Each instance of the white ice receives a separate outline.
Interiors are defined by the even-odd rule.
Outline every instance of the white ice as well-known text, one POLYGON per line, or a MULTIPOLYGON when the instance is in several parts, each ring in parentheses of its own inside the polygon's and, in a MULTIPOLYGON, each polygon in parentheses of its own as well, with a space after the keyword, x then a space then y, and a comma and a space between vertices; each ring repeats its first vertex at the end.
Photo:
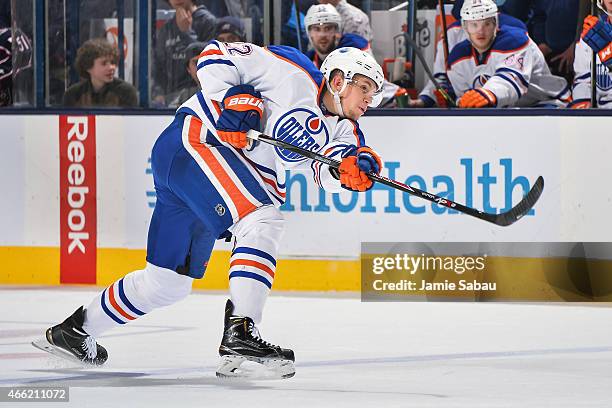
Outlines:
MULTIPOLYGON (((0 287, 0 387, 61 385, 70 387, 70 402, 41 406, 82 407, 288 407, 487 407, 612 407, 612 309, 609 305, 462 303, 363 303, 355 296, 270 296, 261 330, 264 339, 295 350, 296 358, 296 377, 286 380, 260 381, 220 381, 215 376, 225 294, 196 292, 180 303, 156 311, 136 321, 112 331, 98 339, 109 351, 109 360, 103 368, 84 369, 33 348, 29 341, 43 334, 45 328, 62 320, 82 304, 87 304, 97 291, 89 288, 32 288, 0 287)), ((20 403, 0 406, 41 407, 40 403, 20 403)))

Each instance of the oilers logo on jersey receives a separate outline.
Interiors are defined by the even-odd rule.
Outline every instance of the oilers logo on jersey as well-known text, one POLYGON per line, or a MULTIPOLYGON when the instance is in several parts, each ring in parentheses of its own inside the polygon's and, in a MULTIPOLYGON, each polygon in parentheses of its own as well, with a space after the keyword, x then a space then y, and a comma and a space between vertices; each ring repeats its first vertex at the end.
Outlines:
POLYGON ((610 91, 612 88, 612 77, 609 73, 608 69, 602 64, 597 64, 597 88, 604 91, 610 91))
MULTIPOLYGON (((324 120, 314 112, 308 108, 299 107, 291 110, 282 115, 277 121, 273 128, 273 137, 286 142, 310 151, 318 152, 322 146, 326 145, 329 141, 329 131, 324 120)), ((306 160, 306 158, 296 153, 276 147, 276 152, 281 159, 287 162, 297 162, 306 160)))
POLYGON ((472 84, 472 88, 478 88, 484 86, 491 77, 491 75, 485 74, 480 74, 474 78, 474 80, 472 84))

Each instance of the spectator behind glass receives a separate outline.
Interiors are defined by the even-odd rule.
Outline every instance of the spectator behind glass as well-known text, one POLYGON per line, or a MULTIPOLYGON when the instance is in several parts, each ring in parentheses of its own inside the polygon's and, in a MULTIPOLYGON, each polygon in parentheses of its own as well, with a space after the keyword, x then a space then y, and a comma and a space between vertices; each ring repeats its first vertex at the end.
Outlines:
MULTIPOLYGON (((204 4, 215 16, 220 17, 228 16, 235 17, 242 19, 250 19, 251 39, 248 41, 262 46, 263 42, 262 24, 263 22, 263 0, 201 0, 200 4, 204 4)), ((245 41, 247 38, 245 33, 245 41)))
POLYGON ((157 34, 156 44, 154 52, 153 71, 154 84, 152 89, 153 107, 162 107, 176 99, 183 88, 189 86, 192 80, 185 69, 185 51, 190 44, 196 41, 208 42, 214 38, 216 19, 205 6, 197 6, 193 0, 169 0, 170 5, 176 10, 175 16, 164 24, 157 34))
MULTIPOLYGON (((174 108, 179 106, 197 92, 200 88, 199 81, 197 75, 197 63, 200 54, 207 44, 206 42, 193 42, 185 50, 185 62, 186 70, 192 79, 190 85, 182 89, 173 100, 169 102, 168 106, 174 108)), ((215 30, 215 39, 222 42, 243 42, 247 39, 242 22, 238 18, 232 17, 223 17, 218 20, 215 30)))
POLYGON ((373 38, 369 19, 366 13, 354 6, 350 4, 345 0, 319 0, 319 4, 331 4, 336 8, 342 19, 342 34, 350 33, 359 35, 367 40, 371 42, 373 38))
POLYGON ((175 99, 169 102, 168 106, 175 109, 201 89, 197 75, 197 64, 199 56, 203 49, 206 47, 207 43, 203 42, 193 42, 185 50, 185 68, 190 77, 191 81, 189 85, 183 88, 177 95, 175 99))
POLYGON ((114 77, 117 66, 118 53, 116 48, 103 39, 87 40, 78 50, 75 63, 75 67, 82 80, 68 89, 64 96, 64 106, 69 107, 137 107, 137 92, 133 86, 122 80, 114 77))
POLYGON ((227 17, 219 18, 216 28, 215 33, 215 39, 222 42, 246 42, 246 35, 244 26, 242 22, 238 18, 229 16, 227 17))
POLYGON ((282 45, 288 45, 301 50, 304 53, 308 47, 308 36, 305 29, 304 22, 304 17, 308 10, 312 5, 317 4, 317 0, 297 0, 300 21, 299 22, 299 34, 300 41, 298 44, 298 25, 296 17, 295 1, 289 1, 281 2, 281 21, 284 22, 281 28, 281 39, 282 45))
POLYGON ((571 82, 573 74, 573 66, 576 35, 576 23, 578 19, 579 0, 506 0, 501 7, 502 11, 514 16, 527 23, 530 37, 534 40, 544 55, 553 73, 563 75, 571 82))

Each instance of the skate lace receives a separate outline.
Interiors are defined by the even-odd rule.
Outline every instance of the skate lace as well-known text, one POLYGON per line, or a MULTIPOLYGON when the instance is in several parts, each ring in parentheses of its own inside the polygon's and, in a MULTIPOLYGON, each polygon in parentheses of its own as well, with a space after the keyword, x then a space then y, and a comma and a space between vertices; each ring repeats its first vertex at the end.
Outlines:
POLYGON ((81 345, 82 349, 86 352, 87 356, 87 358, 93 360, 97 355, 97 344, 95 339, 91 336, 87 336, 83 341, 81 345))
POLYGON ((253 325, 255 324, 250 324, 249 327, 250 332, 252 337, 259 343, 265 346, 275 348, 278 347, 262 339, 258 329, 253 325))

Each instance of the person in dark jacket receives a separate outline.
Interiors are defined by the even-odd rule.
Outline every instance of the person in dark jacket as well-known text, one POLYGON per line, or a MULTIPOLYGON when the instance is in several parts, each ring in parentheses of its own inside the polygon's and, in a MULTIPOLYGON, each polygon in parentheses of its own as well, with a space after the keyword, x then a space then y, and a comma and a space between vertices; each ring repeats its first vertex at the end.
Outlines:
POLYGON ((69 107, 137 107, 137 90, 130 84, 114 76, 117 66, 118 54, 117 49, 104 39, 93 39, 87 41, 78 49, 75 63, 75 67, 82 80, 78 83, 68 88, 64 95, 64 106, 69 107))
POLYGON ((170 101, 175 99, 184 87, 190 86, 192 80, 185 68, 185 51, 190 44, 196 41, 207 42, 213 39, 215 34, 216 18, 205 6, 198 6, 194 0, 169 0, 170 5, 176 10, 175 16, 164 24, 158 32, 154 51, 153 72, 154 85, 152 91, 153 105, 159 107, 166 106, 170 101))

